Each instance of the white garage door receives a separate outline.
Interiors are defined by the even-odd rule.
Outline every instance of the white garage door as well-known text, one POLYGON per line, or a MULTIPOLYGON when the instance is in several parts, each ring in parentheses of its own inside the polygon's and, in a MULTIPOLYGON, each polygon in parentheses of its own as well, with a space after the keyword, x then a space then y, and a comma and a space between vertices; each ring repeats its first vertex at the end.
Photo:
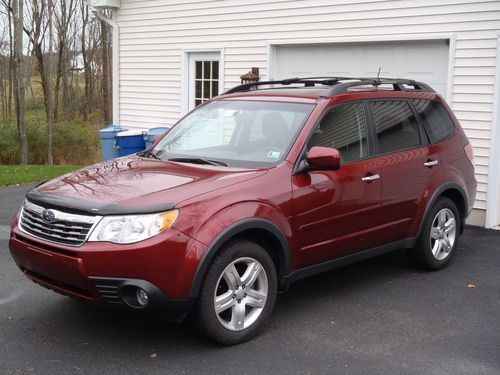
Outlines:
POLYGON ((380 67, 382 77, 408 78, 422 81, 428 84, 446 98, 448 75, 448 66, 449 46, 447 41, 443 40, 427 41, 381 42, 292 45, 277 46, 275 56, 275 79, 281 79, 295 77, 320 76, 376 76, 380 67))

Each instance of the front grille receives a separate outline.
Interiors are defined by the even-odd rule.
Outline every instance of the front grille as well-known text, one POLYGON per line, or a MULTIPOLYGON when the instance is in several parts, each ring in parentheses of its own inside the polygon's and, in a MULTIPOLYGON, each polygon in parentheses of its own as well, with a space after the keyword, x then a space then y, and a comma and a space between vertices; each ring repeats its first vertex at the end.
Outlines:
POLYGON ((97 221, 95 216, 89 216, 72 214, 55 210, 50 210, 55 219, 47 222, 43 217, 43 212, 47 209, 26 201, 21 212, 20 223, 20 228, 24 231, 36 237, 53 242, 73 246, 79 246, 85 242, 91 230, 97 221))

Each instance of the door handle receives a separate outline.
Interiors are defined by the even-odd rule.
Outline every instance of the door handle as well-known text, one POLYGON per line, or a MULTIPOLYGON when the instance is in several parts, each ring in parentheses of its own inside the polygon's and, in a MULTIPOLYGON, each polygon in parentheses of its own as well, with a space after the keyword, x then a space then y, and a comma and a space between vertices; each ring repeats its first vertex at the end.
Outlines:
POLYGON ((425 165, 423 166, 430 168, 438 164, 440 162, 437 160, 429 160, 423 164, 425 165))
POLYGON ((371 182, 380 179, 380 175, 378 174, 373 174, 375 175, 366 176, 361 179, 362 182, 371 182))

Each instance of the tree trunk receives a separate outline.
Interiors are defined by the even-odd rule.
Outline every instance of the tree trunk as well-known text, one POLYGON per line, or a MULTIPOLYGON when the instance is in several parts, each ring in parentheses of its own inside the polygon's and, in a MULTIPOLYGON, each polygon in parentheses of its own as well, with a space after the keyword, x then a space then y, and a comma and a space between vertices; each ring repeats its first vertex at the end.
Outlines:
POLYGON ((7 117, 6 108, 6 94, 5 85, 4 68, 3 61, 1 61, 0 64, 0 89, 2 113, 2 120, 5 121, 7 117))
POLYGON ((18 132, 20 141, 20 162, 22 165, 26 165, 28 161, 28 147, 26 129, 25 112, 26 108, 25 95, 25 85, 23 63, 23 23, 24 19, 23 15, 24 9, 24 0, 13 0, 12 9, 13 17, 15 22, 14 27, 14 82, 14 94, 18 132))
POLYGON ((47 129, 48 133, 48 148, 47 152, 48 162, 49 165, 53 165, 53 113, 52 108, 51 85, 51 75, 52 77, 51 67, 53 36, 53 7, 52 0, 48 0, 48 11, 49 43, 47 61, 47 69, 46 73, 47 77, 46 82, 47 87, 46 90, 47 95, 46 100, 47 129))
MULTIPOLYGON (((10 52, 9 65, 9 76, 8 95, 7 108, 8 112, 7 117, 12 118, 13 101, 14 91, 14 42, 13 44, 14 37, 14 33, 12 28, 14 21, 14 17, 13 12, 9 12, 9 48, 10 52)), ((12 0, 9 0, 8 5, 10 10, 12 8, 12 0)))
POLYGON ((82 4, 82 20, 83 18, 81 37, 81 49, 84 68, 85 91, 84 98, 83 118, 87 122, 92 104, 92 72, 91 63, 87 52, 87 48, 86 41, 87 37, 86 33, 88 24, 88 10, 86 6, 82 4))

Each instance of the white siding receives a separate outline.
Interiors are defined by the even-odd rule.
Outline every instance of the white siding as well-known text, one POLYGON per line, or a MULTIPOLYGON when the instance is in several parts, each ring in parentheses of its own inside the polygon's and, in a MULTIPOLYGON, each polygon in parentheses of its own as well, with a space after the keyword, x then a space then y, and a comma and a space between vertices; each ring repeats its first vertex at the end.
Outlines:
POLYGON ((195 0, 191 1, 161 0, 121 0, 122 6, 116 17, 121 29, 120 42, 120 83, 121 125, 132 127, 149 127, 174 123, 181 115, 181 89, 182 51, 188 49, 223 49, 225 88, 229 88, 239 83, 239 77, 254 66, 259 67, 263 78, 267 73, 267 45, 270 40, 309 39, 379 36, 406 36, 427 34, 450 33, 455 34, 455 41, 452 96, 451 104, 475 148, 478 189, 476 208, 486 209, 486 196, 496 59, 496 40, 500 25, 500 1, 458 0, 407 0, 385 1, 361 0, 339 0, 334 3, 330 0, 254 0, 195 0))

